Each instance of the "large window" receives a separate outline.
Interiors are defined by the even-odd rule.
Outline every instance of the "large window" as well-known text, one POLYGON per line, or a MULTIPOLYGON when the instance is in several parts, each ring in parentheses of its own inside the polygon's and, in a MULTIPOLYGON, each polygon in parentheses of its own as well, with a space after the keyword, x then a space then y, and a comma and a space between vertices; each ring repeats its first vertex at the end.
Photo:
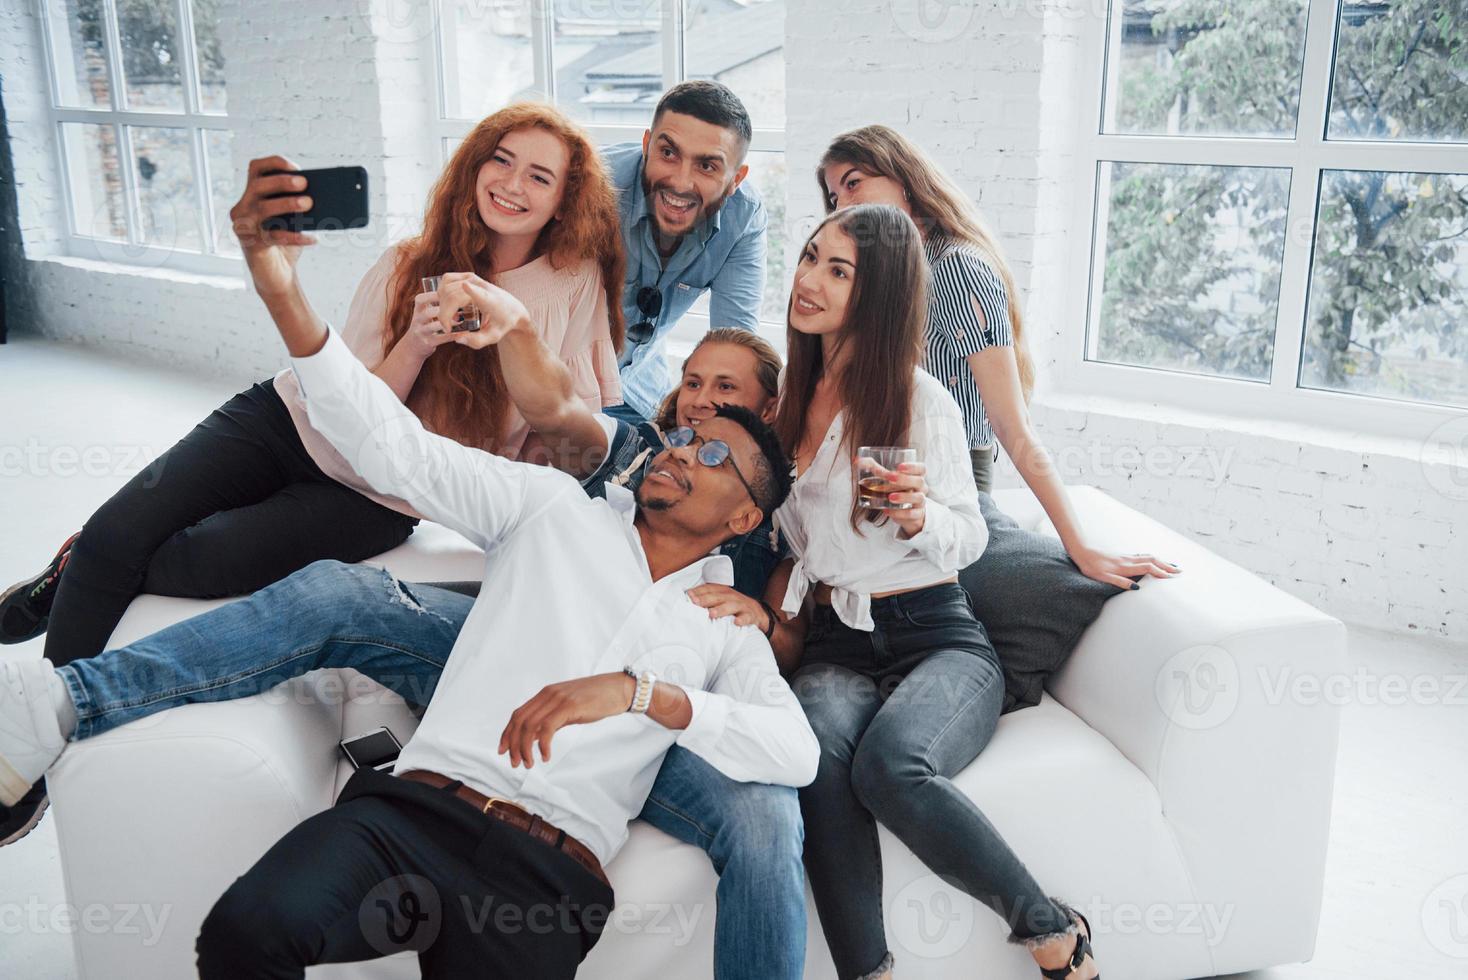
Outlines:
POLYGON ((1095 123, 1084 137, 1091 280, 1078 378, 1091 390, 1119 390, 1283 418, 1329 422, 1395 420, 1411 430, 1446 407, 1468 408, 1468 3, 1460 0, 1112 0, 1104 37, 1096 37, 1097 73, 1102 79, 1095 123))
POLYGON ((70 250, 73 255, 206 271, 237 272, 237 249, 226 214, 236 194, 216 12, 218 0, 45 0, 43 23, 50 68, 52 115, 62 163, 70 250))
MULTIPOLYGON (((668 86, 685 79, 716 79, 734 90, 749 109, 755 129, 748 180, 757 187, 770 214, 767 283, 762 315, 782 335, 787 282, 784 239, 786 178, 784 155, 784 0, 436 0, 441 72, 441 136, 445 157, 478 120, 517 98, 550 99, 572 115, 602 144, 640 140, 659 97, 668 86)), ((695 334, 707 326, 694 313, 683 333, 695 334)))

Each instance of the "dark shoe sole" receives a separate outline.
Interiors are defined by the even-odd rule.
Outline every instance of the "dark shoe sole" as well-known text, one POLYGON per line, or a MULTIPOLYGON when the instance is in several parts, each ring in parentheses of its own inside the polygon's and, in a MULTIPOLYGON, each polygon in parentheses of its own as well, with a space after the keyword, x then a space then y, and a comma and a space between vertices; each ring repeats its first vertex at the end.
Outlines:
MULTIPOLYGON (((49 807, 49 798, 43 790, 38 803, 32 804, 35 808, 16 826, 7 826, 1 831, 7 835, 0 841, 0 848, 9 845, 27 836, 41 821, 49 807)), ((26 799, 22 800, 9 810, 13 816, 23 808, 27 806, 26 799)))
MULTIPOLYGON (((70 536, 46 567, 34 576, 15 584, 0 594, 0 623, 4 622, 6 613, 14 603, 26 601, 29 592, 33 589, 51 573, 74 543, 80 532, 70 536)), ((0 644, 17 644, 44 634, 47 630, 49 623, 49 615, 40 619, 33 628, 22 634, 7 633, 0 627, 0 644)))

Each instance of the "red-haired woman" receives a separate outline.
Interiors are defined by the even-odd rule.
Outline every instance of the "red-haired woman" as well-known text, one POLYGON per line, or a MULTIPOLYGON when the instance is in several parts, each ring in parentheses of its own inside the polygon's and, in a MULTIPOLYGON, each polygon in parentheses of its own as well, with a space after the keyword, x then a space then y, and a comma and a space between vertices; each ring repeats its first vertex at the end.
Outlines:
MULTIPOLYGON (((546 344, 570 367, 578 394, 596 409, 621 401, 616 358, 624 332, 620 300, 623 266, 615 192, 588 137, 563 114, 545 105, 520 102, 484 119, 460 145, 430 194, 422 235, 389 248, 360 282, 341 333, 351 348, 434 432, 516 459, 526 450, 528 426, 507 399, 496 349, 477 350, 453 342, 464 335, 440 331, 436 293, 419 292, 422 277, 470 270, 510 291, 526 305, 546 344)), ((309 424, 295 379, 288 370, 232 398, 102 506, 43 572, 0 596, 0 641, 19 642, 46 631, 45 655, 58 665, 100 653, 131 600, 141 592, 194 598, 247 594, 321 558, 354 562, 396 546, 408 537, 418 518, 404 502, 369 493, 366 485, 309 424)))

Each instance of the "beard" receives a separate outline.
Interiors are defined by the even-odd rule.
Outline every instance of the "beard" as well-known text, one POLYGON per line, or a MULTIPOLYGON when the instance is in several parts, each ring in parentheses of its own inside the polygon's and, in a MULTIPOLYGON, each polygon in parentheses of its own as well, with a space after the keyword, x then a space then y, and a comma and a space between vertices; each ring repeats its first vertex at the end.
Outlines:
MULTIPOLYGON (((659 188, 652 185, 643 172, 642 183, 648 214, 659 234, 665 237, 687 234, 688 232, 670 233, 662 227, 656 208, 654 197, 659 188)), ((688 231, 690 231, 713 217, 733 193, 735 188, 731 185, 713 203, 705 205, 688 231)))
POLYGON ((670 510, 675 504, 674 500, 661 498, 649 497, 646 492, 646 482, 640 484, 634 496, 635 503, 643 510, 653 512, 662 512, 670 510))

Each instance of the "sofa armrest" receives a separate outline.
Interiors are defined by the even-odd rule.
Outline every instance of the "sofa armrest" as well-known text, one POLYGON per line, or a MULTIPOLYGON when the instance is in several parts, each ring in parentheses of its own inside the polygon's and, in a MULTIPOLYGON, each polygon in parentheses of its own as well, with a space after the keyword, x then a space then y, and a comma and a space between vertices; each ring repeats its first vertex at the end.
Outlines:
POLYGON ((1108 602, 1050 688, 1054 697, 1108 739, 1154 783, 1200 902, 1234 918, 1215 953, 1217 973, 1234 972, 1228 948, 1249 949, 1254 963, 1308 959, 1314 945, 1260 955, 1272 937, 1314 936, 1318 922, 1332 795, 1340 709, 1311 685, 1346 671, 1343 624, 1096 490, 1081 488, 1071 494, 1084 525, 1101 546, 1152 553, 1182 566, 1183 575, 1163 580, 1150 579, 1108 602), (1268 903, 1260 903, 1260 880, 1271 881, 1268 903), (1285 918, 1297 928, 1280 928, 1285 918))
POLYGON ((340 739, 386 723, 405 741, 417 723, 400 698, 380 688, 360 696, 366 681, 353 671, 317 671, 251 698, 222 703, 186 705, 129 724, 98 737, 70 745, 48 777, 68 903, 79 909, 106 908, 119 916, 108 930, 75 929, 73 940, 80 977, 194 975, 194 942, 203 919, 223 891, 287 831, 333 802, 346 769, 336 745, 340 739))

